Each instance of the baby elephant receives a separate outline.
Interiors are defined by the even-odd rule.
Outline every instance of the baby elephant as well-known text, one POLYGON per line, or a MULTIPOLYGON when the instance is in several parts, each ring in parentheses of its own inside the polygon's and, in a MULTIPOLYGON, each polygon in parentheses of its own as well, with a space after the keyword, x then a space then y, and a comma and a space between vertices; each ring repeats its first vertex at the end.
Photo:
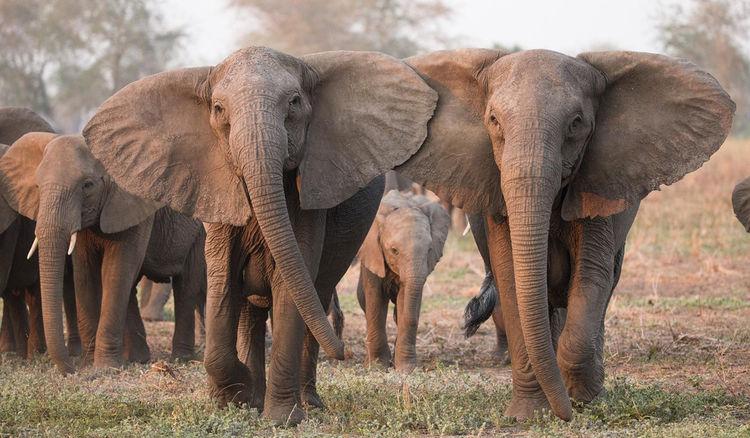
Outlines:
POLYGON ((416 337, 423 289, 427 276, 432 272, 441 256, 450 226, 450 215, 440 204, 420 195, 403 194, 395 190, 389 192, 383 199, 374 222, 360 250, 361 269, 357 292, 360 305, 366 314, 368 363, 377 362, 387 367, 391 364, 391 356, 386 333, 386 324, 388 300, 395 302, 394 315, 398 331, 395 347, 395 366, 398 371, 411 372, 416 365, 416 337))

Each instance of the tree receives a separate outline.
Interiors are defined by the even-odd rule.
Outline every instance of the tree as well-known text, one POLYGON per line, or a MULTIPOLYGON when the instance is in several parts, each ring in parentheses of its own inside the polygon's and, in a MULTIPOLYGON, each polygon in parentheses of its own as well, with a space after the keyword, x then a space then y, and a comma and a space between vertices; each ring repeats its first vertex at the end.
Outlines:
POLYGON ((268 46, 295 55, 330 50, 369 50, 380 51, 398 57, 405 57, 427 49, 430 42, 440 41, 443 37, 438 28, 442 21, 451 14, 450 8, 441 0, 287 0, 283 2, 272 0, 231 0, 232 5, 249 12, 256 22, 255 29, 246 36, 247 44, 268 46))
POLYGON ((86 116, 104 100, 123 86, 143 76, 162 70, 175 55, 182 33, 178 30, 163 30, 162 18, 152 0, 106 0, 86 3, 86 9, 77 0, 0 0, 0 39, 3 43, 3 49, 0 53, 0 105, 28 106, 70 130, 77 130, 86 116))
POLYGON ((688 9, 678 4, 661 16, 658 25, 659 36, 666 52, 672 55, 689 59, 711 72, 729 93, 738 105, 733 127, 734 133, 750 134, 750 54, 748 48, 750 33, 750 0, 690 0, 688 9))

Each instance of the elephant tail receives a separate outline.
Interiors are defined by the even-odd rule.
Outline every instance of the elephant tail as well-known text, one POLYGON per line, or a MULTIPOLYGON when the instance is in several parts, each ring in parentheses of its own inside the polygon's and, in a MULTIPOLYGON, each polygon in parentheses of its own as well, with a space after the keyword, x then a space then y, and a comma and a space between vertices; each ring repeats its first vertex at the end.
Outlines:
POLYGON ((345 319, 343 312, 341 309, 337 292, 334 292, 330 306, 329 311, 329 316, 331 317, 332 321, 333 328, 336 335, 340 340, 343 340, 343 331, 344 327, 345 319))
POLYGON ((498 301, 499 297, 492 272, 487 272, 480 289, 479 294, 471 299, 465 308, 463 329, 466 338, 473 336, 479 328, 486 320, 490 318, 498 301))

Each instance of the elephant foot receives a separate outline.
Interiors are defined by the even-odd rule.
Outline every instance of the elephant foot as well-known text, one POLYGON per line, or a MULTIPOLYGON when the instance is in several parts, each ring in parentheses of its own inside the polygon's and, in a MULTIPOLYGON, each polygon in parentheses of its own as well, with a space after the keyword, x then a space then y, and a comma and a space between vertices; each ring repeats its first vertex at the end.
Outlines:
POLYGON ((141 309, 141 317, 144 321, 155 322, 163 321, 164 319, 163 312, 161 308, 157 309, 154 309, 150 307, 145 307, 147 308, 141 309))
POLYGON ((196 355, 194 349, 173 349, 170 358, 171 361, 180 362, 187 362, 196 358, 196 355))
POLYGON ((589 384, 575 384, 571 386, 568 386, 569 397, 577 402, 586 404, 591 402, 597 398, 605 395, 606 391, 603 386, 603 383, 589 382, 589 384))
POLYGON ((397 358, 395 362, 395 369, 399 372, 403 374, 408 374, 412 373, 417 366, 416 359, 401 359, 401 360, 397 358))
POLYGON ((558 357, 558 361, 569 396, 574 400, 581 403, 589 403, 604 393, 604 366, 598 364, 590 365, 594 361, 589 360, 585 361, 580 361, 576 364, 570 364, 558 357))
POLYGON ((302 399, 302 404, 307 408, 311 408, 324 410, 328 409, 320 396, 317 392, 316 388, 312 387, 310 388, 306 388, 303 390, 301 395, 302 399))
POLYGON ((291 405, 283 404, 273 404, 269 403, 269 405, 263 412, 263 418, 270 420, 277 426, 288 427, 297 425, 306 419, 306 414, 300 407, 299 403, 295 403, 291 405))
POLYGON ((367 367, 371 367, 380 368, 378 367, 387 368, 393 366, 392 358, 389 350, 384 351, 376 351, 369 354, 365 364, 367 367))
POLYGON ((143 346, 133 346, 127 350, 126 355, 127 361, 131 363, 147 364, 150 360, 150 351, 147 345, 143 346))
POLYGON ((76 337, 77 338, 69 338, 67 343, 67 347, 69 355, 76 357, 81 355, 82 351, 82 346, 80 338, 76 337))
POLYGON ((493 351, 493 355, 501 366, 507 366, 511 364, 511 359, 509 354, 506 347, 506 349, 501 351, 497 349, 493 351))
POLYGON ((249 408, 256 408, 259 412, 263 410, 263 396, 254 393, 252 384, 248 378, 246 381, 220 386, 210 382, 210 397, 215 400, 219 407, 224 408, 231 404, 238 405, 243 405, 249 408))
POLYGON ((96 368, 123 368, 123 362, 120 357, 104 356, 100 356, 94 355, 93 366, 96 368))
POLYGON ((519 397, 514 393, 511 401, 504 414, 505 416, 514 418, 519 421, 523 421, 534 418, 543 414, 552 412, 548 401, 544 393, 536 394, 532 396, 527 396, 519 397))

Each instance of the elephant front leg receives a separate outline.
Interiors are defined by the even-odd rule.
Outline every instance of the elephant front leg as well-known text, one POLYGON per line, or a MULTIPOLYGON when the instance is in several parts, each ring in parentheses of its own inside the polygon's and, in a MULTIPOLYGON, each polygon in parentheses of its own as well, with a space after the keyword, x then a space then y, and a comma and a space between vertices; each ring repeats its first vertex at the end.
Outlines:
MULTIPOLYGON (((184 269, 182 275, 174 277, 172 283, 174 299, 174 315, 175 323, 172 341, 172 352, 171 356, 172 360, 189 360, 195 355, 195 321, 194 312, 196 305, 196 300, 202 279, 197 276, 195 271, 190 269, 184 269)), ((154 291, 152 293, 152 300, 155 296, 154 291)))
POLYGON ((19 290, 10 290, 5 293, 3 311, 4 315, 3 320, 3 326, 8 328, 8 344, 9 351, 15 351, 18 356, 22 358, 26 358, 28 353, 27 349, 28 345, 29 329, 27 308, 24 302, 24 292, 19 290))
POLYGON ((496 345, 494 353, 501 365, 506 366, 510 364, 511 360, 508 348, 508 340, 503 317, 502 307, 499 299, 493 311, 492 316, 496 331, 496 345))
POLYGON ((25 298, 29 311, 29 332, 27 352, 29 360, 35 354, 43 354, 46 350, 46 344, 44 334, 44 330, 41 303, 41 297, 38 288, 34 289, 26 289, 25 294, 25 298))
MULTIPOLYGON (((272 281, 273 305, 271 363, 269 371, 269 380, 265 400, 264 416, 279 424, 297 424, 305 418, 305 414, 302 410, 301 389, 301 368, 316 367, 317 359, 310 356, 308 360, 303 360, 304 339, 307 329, 293 300, 291 290, 283 283, 281 271, 275 270, 272 281)), ((319 210, 300 210, 293 214, 293 227, 298 246, 312 278, 317 278, 324 243, 326 222, 326 212, 319 210)), ((324 299, 319 291, 319 299, 324 299)))
POLYGON ((65 313, 67 333, 67 348, 70 356, 80 356, 82 352, 82 345, 78 327, 75 294, 75 289, 72 269, 67 269, 64 276, 63 295, 63 300, 65 313))
POLYGON ((217 401, 221 407, 230 403, 247 404, 252 408, 255 399, 252 377, 249 370, 238 358, 236 346, 240 303, 241 297, 240 270, 243 260, 237 240, 239 229, 228 225, 210 224, 207 228, 207 236, 205 250, 208 284, 205 312, 206 334, 204 363, 208 376, 211 397, 217 401))
MULTIPOLYGON (((128 313, 131 313, 131 324, 138 324, 133 313, 138 311, 137 302, 133 300, 135 287, 144 258, 153 223, 152 219, 116 235, 109 237, 105 245, 102 267, 102 281, 103 289, 100 318, 96 334, 96 345, 94 355, 94 367, 118 367, 122 366, 123 350, 123 340, 127 330, 128 313)), ((141 344, 145 343, 145 339, 138 339, 140 327, 135 326, 133 341, 141 344)), ((139 320, 141 314, 137 313, 139 320)))
POLYGON ((495 222, 492 218, 487 218, 487 224, 490 254, 493 272, 500 297, 500 304, 502 308, 503 324, 506 332, 512 368, 513 391, 511 401, 504 414, 521 420, 533 417, 540 412, 550 410, 550 405, 535 376, 528 357, 522 331, 518 310, 510 235, 507 221, 500 223, 495 222))
POLYGON ((589 402, 604 391, 604 366, 603 355, 605 314, 612 292, 614 275, 615 245, 610 218, 578 221, 570 225, 579 229, 569 234, 579 237, 573 244, 572 258, 573 266, 568 296, 567 315, 558 342, 557 359, 570 396, 579 402, 589 402))
POLYGON ((11 352, 15 352, 16 345, 14 335, 10 325, 12 325, 10 313, 10 309, 7 298, 3 298, 4 306, 3 304, 2 318, 2 322, 0 325, 0 353, 11 352))
POLYGON ((388 344, 386 328, 388 313, 388 299, 383 289, 382 279, 362 266, 360 270, 360 274, 358 286, 358 294, 364 298, 364 308, 366 319, 366 332, 367 366, 378 364, 385 367, 389 367, 392 363, 392 358, 390 348, 388 344))
POLYGON ((238 351, 240 359, 249 369, 253 385, 253 399, 251 405, 263 410, 266 387, 265 362, 265 351, 266 323, 269 312, 268 308, 258 307, 247 301, 242 304, 238 332, 238 351))
POLYGON ((102 281, 101 272, 102 256, 100 252, 94 248, 91 232, 81 232, 76 250, 72 253, 75 302, 78 330, 82 344, 81 361, 83 365, 93 364, 95 349, 96 333, 99 322, 102 290, 102 281))

